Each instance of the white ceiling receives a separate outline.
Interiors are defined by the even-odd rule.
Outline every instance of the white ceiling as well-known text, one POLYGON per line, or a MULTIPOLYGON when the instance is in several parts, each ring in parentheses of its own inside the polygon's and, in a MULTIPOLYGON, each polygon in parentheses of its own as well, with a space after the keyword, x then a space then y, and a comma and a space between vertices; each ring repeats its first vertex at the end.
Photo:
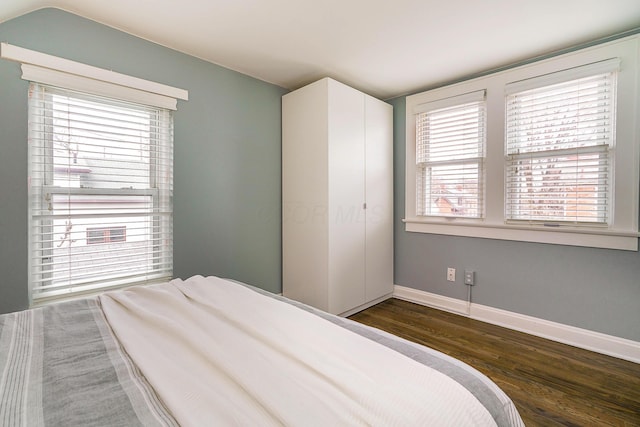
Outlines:
POLYGON ((322 77, 329 76, 381 98, 388 98, 435 86, 477 73, 640 27, 640 0, 635 0, 0 0, 0 22, 43 7, 57 7, 165 46, 290 89, 295 89, 322 77))

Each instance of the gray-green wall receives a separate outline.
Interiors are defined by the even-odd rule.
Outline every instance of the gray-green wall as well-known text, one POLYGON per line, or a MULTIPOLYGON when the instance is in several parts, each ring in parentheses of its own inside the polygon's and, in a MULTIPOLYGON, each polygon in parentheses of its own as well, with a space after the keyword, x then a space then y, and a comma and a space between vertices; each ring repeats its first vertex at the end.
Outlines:
MULTIPOLYGON (((174 117, 175 162, 174 179, 174 276, 184 278, 196 274, 230 277, 276 292, 281 292, 281 97, 286 91, 281 88, 143 40, 86 19, 55 9, 43 9, 0 24, 0 41, 188 90, 190 99, 180 103, 174 117)), ((20 64, 0 59, 0 313, 27 308, 27 82, 21 80, 20 64)))
POLYGON ((405 232, 402 220, 405 215, 405 96, 389 101, 394 107, 394 230, 395 284, 461 300, 467 300, 467 288, 462 282, 462 272, 467 269, 476 271, 476 285, 472 289, 472 302, 484 305, 632 340, 640 342, 640 252, 634 252, 448 236, 405 232), (446 281, 446 267, 454 267, 457 271, 455 284, 446 281))

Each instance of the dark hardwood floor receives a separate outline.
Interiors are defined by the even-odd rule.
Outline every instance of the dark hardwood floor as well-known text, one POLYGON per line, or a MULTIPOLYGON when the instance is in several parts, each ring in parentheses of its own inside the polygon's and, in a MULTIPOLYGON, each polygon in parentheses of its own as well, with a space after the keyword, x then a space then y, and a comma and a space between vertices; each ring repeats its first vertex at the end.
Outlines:
POLYGON ((372 326, 435 349, 461 360, 476 368, 497 383, 513 400, 527 426, 640 426, 640 364, 626 361, 551 341, 457 315, 396 299, 391 299, 349 317, 353 320, 372 326))

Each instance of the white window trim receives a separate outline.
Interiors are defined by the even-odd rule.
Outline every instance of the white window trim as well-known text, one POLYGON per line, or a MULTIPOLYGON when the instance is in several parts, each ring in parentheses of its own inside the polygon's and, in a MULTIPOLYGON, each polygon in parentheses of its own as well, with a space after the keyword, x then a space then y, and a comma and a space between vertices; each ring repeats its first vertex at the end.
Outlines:
POLYGON ((22 79, 65 88, 129 101, 173 110, 177 110, 177 100, 188 100, 188 91, 181 89, 84 64, 1 42, 0 47, 0 58, 22 63, 22 79))
POLYGON ((640 35, 635 35, 601 45, 595 46, 497 73, 410 96, 406 100, 406 138, 405 231, 414 232, 579 246, 638 251, 638 194, 640 142, 639 96, 639 75, 640 35), (523 225, 525 224, 506 224, 504 212, 504 141, 505 95, 507 85, 584 65, 612 59, 619 58, 616 135, 613 208, 614 216, 609 227, 523 225), (414 112, 419 105, 479 90, 487 90, 487 154, 485 166, 485 219, 416 217, 415 117, 414 112))

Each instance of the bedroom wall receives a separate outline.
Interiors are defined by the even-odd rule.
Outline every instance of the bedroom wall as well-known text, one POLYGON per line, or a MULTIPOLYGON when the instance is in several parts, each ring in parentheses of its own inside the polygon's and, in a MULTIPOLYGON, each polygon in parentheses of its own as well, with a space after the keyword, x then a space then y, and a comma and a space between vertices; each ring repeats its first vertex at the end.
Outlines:
POLYGON ((405 232, 402 220, 405 216, 405 96, 388 101, 394 106, 394 229, 395 284, 466 301, 468 288, 461 283, 464 268, 476 271, 476 285, 472 288, 472 302, 640 342, 640 252, 634 252, 449 236, 405 232), (446 281, 446 267, 456 267, 456 284, 446 281))
MULTIPOLYGON (((278 293, 281 289, 280 188, 280 98, 285 90, 56 9, 43 9, 0 24, 1 41, 190 90, 190 102, 180 102, 175 118, 174 274, 178 277, 213 274, 238 279, 278 293)), ((640 341, 640 253, 609 250, 408 233, 403 230, 404 206, 405 97, 389 101, 394 106, 395 284, 463 300, 468 289, 459 280, 464 268, 476 270, 476 285, 473 289, 473 302, 633 340, 640 341), (453 286, 445 278, 446 267, 458 268, 458 279, 453 286)), ((0 59, 0 292, 0 313, 27 307, 27 214, 26 83, 20 79, 20 65, 0 59)))
MULTIPOLYGON (((0 24, 0 41, 189 90, 190 101, 180 103, 174 116, 175 160, 174 183, 174 276, 184 278, 197 274, 230 277, 275 292, 281 292, 281 161, 280 154, 281 132, 281 97, 287 90, 146 41, 114 29, 57 9, 42 9, 0 24)), ((0 313, 27 308, 27 286, 27 82, 21 80, 19 64, 0 59, 0 273, 0 313)))

